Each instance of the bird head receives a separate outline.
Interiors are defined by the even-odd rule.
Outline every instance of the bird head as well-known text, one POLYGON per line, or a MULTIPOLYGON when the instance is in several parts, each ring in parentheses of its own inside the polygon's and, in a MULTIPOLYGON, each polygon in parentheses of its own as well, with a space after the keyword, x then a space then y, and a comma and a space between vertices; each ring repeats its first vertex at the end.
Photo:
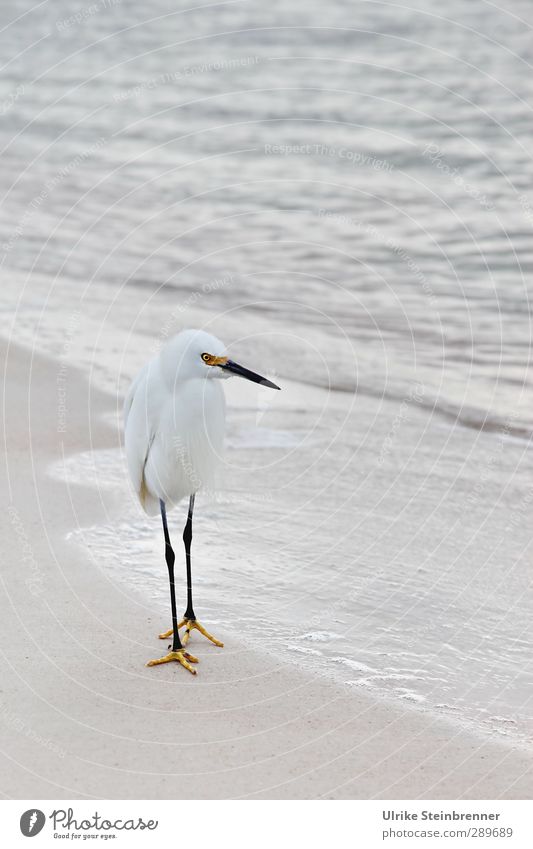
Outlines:
POLYGON ((258 384, 275 389, 281 388, 264 377, 240 365, 228 357, 225 347, 221 341, 207 332, 200 330, 185 330, 178 334, 165 346, 164 357, 168 358, 169 353, 175 363, 178 358, 178 370, 180 378, 185 379, 196 377, 215 378, 227 378, 233 376, 238 376, 258 384))

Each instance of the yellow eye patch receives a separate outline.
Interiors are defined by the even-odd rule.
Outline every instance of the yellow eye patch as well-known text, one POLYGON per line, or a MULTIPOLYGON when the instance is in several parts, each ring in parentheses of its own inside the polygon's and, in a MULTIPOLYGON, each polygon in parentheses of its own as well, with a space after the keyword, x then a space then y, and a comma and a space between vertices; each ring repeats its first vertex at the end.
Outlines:
POLYGON ((202 360, 207 364, 211 366, 221 365, 225 365, 228 361, 228 357, 217 357, 211 354, 207 353, 202 353, 201 356, 202 360))

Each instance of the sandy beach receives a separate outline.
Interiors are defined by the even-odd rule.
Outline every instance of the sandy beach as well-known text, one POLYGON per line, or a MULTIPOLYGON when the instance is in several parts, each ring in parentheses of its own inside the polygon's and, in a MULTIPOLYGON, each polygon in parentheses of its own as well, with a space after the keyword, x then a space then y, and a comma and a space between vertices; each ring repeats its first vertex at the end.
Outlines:
MULTIPOLYGON (((160 654, 159 630, 168 626, 139 584, 128 596, 91 557, 67 539, 69 532, 88 523, 109 522, 118 510, 112 493, 62 484, 48 474, 49 465, 77 452, 116 447, 116 433, 104 422, 116 405, 116 399, 90 388, 82 375, 71 368, 58 384, 58 364, 2 342, 1 349, 6 365, 4 389, 5 467, 1 485, 4 544, 1 623, 2 673, 0 720, 3 798, 176 798, 334 798, 509 798, 530 798, 533 792, 533 754, 516 744, 493 742, 422 710, 377 699, 355 688, 344 688, 318 675, 308 675, 269 652, 268 633, 261 653, 222 633, 227 645, 223 651, 192 637, 201 662, 196 679, 177 667, 145 668, 145 661, 160 654), (58 385, 68 412, 58 426, 58 385)), ((161 582, 167 580, 161 560, 161 582)))

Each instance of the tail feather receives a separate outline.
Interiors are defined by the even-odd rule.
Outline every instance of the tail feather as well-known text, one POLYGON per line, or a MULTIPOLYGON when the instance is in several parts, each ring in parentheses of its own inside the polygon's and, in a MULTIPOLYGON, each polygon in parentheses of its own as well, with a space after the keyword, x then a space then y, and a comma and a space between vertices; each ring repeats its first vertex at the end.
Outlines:
POLYGON ((138 494, 141 505, 148 515, 156 515, 159 511, 159 500, 151 494, 146 485, 144 473, 142 474, 140 489, 138 494))

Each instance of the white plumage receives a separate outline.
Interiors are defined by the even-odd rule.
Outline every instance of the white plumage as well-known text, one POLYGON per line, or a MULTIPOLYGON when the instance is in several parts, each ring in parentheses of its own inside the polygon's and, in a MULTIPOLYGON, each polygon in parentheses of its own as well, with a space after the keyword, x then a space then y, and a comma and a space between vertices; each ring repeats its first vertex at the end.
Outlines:
POLYGON ((203 331, 187 330, 167 341, 158 355, 145 365, 134 380, 127 396, 124 409, 125 447, 129 472, 134 488, 145 511, 152 516, 158 513, 160 498, 170 507, 191 494, 213 485, 216 467, 222 455, 225 424, 225 400, 222 385, 216 378, 229 377, 231 373, 205 364, 200 356, 206 352, 220 358, 225 355, 224 345, 213 336, 203 331))

